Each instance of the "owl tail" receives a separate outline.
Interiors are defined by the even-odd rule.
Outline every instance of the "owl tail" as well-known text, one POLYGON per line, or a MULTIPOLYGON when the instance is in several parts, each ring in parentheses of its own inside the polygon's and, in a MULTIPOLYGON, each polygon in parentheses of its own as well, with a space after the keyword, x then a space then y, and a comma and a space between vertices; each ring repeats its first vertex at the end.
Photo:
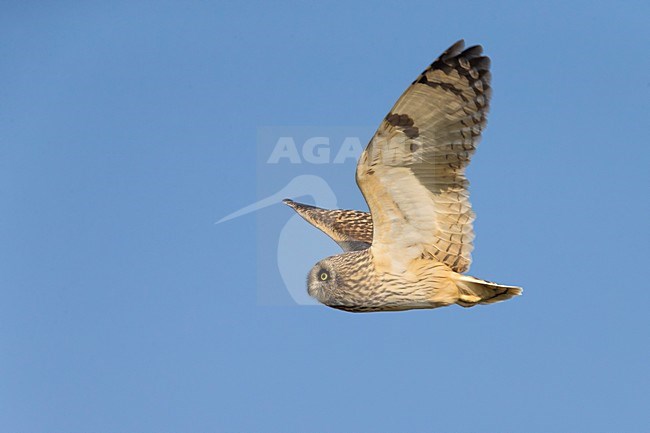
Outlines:
POLYGON ((471 307, 478 304, 489 304, 503 301, 522 294, 523 289, 519 287, 502 285, 476 278, 471 276, 457 274, 455 280, 456 285, 459 291, 459 298, 456 304, 466 307, 471 307))

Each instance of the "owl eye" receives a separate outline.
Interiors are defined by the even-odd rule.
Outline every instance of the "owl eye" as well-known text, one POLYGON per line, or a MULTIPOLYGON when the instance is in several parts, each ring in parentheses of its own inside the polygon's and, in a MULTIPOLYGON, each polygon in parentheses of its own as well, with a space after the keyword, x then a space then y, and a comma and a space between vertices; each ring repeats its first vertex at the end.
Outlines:
POLYGON ((329 275, 326 271, 322 271, 320 274, 320 279, 321 281, 325 281, 329 279, 329 275))

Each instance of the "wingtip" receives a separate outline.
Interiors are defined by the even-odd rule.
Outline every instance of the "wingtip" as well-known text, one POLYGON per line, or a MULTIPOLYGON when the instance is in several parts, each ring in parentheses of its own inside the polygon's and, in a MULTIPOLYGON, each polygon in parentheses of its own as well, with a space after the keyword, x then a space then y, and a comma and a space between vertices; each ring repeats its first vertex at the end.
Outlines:
POLYGON ((315 206, 302 203, 296 202, 290 199, 285 199, 281 201, 293 209, 297 212, 301 214, 308 211, 316 209, 317 210, 323 210, 315 206))
POLYGON ((472 46, 467 48, 463 50, 460 54, 466 58, 470 59, 478 57, 482 55, 483 53, 483 49, 482 45, 474 45, 472 46))
POLYGON ((457 55, 461 53, 465 47, 465 43, 464 39, 460 39, 457 41, 448 48, 441 56, 443 58, 452 57, 457 55))

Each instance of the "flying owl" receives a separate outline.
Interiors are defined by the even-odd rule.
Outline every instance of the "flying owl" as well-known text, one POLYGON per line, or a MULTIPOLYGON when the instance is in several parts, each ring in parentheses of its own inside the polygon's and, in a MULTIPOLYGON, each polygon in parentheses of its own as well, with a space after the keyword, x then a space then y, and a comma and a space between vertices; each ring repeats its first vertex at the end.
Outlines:
POLYGON ((383 120, 357 163, 356 180, 371 213, 352 210, 328 210, 284 200, 306 220, 327 234, 341 246, 344 253, 321 260, 310 271, 308 277, 308 293, 325 305, 350 312, 395 311, 434 308, 455 304, 465 307, 502 301, 521 294, 522 288, 497 284, 466 275, 471 263, 474 213, 469 202, 468 181, 464 173, 486 125, 491 93, 490 59, 482 54, 481 45, 465 49, 461 39, 439 56, 406 90, 383 120))

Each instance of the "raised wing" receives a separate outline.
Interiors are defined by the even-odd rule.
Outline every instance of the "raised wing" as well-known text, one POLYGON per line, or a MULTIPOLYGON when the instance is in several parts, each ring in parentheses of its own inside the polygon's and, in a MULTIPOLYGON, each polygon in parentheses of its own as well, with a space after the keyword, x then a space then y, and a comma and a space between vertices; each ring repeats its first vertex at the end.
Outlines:
POLYGON ((467 272, 471 263, 474 215, 468 197, 468 182, 464 173, 485 126, 491 92, 490 83, 490 59, 482 55, 482 47, 474 46, 465 50, 462 39, 449 48, 424 71, 403 94, 382 122, 373 138, 361 156, 357 168, 357 182, 368 204, 374 225, 372 251, 375 256, 393 260, 393 267, 417 257, 432 257, 448 265, 456 272, 467 272))
POLYGON ((355 210, 330 210, 295 202, 285 198, 284 203, 291 207, 305 220, 322 231, 335 241, 345 251, 353 251, 366 249, 371 246, 373 231, 372 219, 369 213, 355 210))

